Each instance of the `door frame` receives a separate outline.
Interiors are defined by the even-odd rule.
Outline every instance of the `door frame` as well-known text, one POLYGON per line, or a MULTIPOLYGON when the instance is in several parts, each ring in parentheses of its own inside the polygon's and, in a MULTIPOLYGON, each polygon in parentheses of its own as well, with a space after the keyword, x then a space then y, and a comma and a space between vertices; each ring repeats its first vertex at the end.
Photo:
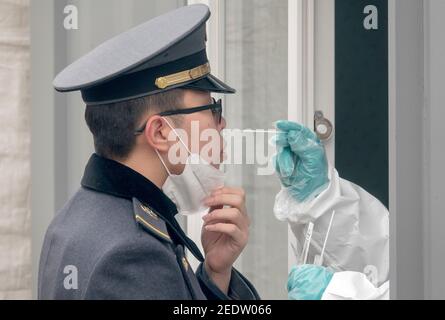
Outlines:
MULTIPOLYGON (((334 128, 332 137, 324 143, 328 160, 335 167, 335 1, 313 0, 288 0, 289 15, 288 20, 288 71, 288 120, 299 122, 312 129, 313 127, 315 111, 322 111, 325 117, 330 120, 334 128)), ((289 226, 288 229, 288 271, 297 263, 292 246, 296 247, 296 240, 289 226)))

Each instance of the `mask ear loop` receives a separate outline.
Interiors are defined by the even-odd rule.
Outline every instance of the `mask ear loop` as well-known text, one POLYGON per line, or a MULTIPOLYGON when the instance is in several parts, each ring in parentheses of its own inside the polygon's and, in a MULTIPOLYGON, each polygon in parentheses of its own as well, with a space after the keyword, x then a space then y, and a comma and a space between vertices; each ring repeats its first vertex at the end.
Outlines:
MULTIPOLYGON (((168 125, 173 131, 177 137, 186 149, 189 154, 191 154, 190 150, 188 148, 175 129, 169 122, 165 117, 162 117, 163 121, 164 119, 168 125)), ((169 176, 173 176, 172 175, 165 162, 160 155, 158 151, 158 150, 155 149, 156 154, 157 152, 158 157, 163 165, 169 176)))
POLYGON ((170 171, 166 165, 164 161, 160 155, 157 149, 155 149, 156 154, 157 152, 158 157, 163 165, 169 176, 173 176, 172 175, 170 171))
POLYGON ((162 117, 163 121, 164 119, 168 125, 173 131, 179 140, 186 149, 189 154, 190 156, 191 154, 191 152, 180 136, 177 132, 176 130, 169 122, 165 117, 162 117))
MULTIPOLYGON (((155 151, 158 157, 162 164, 169 176, 171 176, 172 175, 166 164, 160 154, 156 148, 155 151)), ((166 120, 165 118, 162 119, 166 120)), ((169 125, 171 128, 170 124, 169 125)), ((168 121, 167 122, 168 124, 168 121)))

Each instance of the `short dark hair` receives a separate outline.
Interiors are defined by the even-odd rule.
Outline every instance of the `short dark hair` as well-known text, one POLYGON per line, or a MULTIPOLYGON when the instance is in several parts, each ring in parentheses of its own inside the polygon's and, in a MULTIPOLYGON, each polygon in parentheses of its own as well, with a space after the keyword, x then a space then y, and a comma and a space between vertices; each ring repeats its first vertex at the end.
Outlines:
POLYGON ((93 135, 94 140, 95 152, 99 155, 107 158, 119 160, 125 160, 133 149, 136 142, 136 137, 134 133, 138 126, 141 125, 142 117, 150 111, 159 112, 170 110, 180 109, 183 105, 184 89, 174 89, 168 91, 148 96, 120 102, 98 105, 86 105, 85 119, 88 126, 93 135))

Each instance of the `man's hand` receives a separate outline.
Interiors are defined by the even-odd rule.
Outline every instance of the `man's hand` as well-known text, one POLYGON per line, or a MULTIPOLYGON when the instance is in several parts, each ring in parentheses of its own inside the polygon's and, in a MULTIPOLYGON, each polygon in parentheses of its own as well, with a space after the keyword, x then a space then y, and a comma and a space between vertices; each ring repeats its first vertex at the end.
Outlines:
POLYGON ((202 218, 204 221, 201 240, 205 254, 205 265, 206 271, 215 283, 223 292, 227 294, 232 270, 232 266, 246 245, 248 240, 250 220, 246 212, 245 199, 245 193, 243 189, 237 188, 224 187, 213 192, 206 200, 205 204, 211 208, 210 212, 202 218))

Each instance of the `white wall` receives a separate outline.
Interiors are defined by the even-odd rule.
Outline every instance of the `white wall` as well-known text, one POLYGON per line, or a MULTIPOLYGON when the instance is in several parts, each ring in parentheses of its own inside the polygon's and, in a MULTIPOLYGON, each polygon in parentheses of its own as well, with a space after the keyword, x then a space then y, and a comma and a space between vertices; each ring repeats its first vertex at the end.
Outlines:
POLYGON ((391 297, 401 299, 445 299, 445 278, 442 273, 445 268, 445 239, 443 231, 445 224, 445 190, 444 186, 445 176, 444 165, 445 161, 444 134, 443 128, 445 92, 443 85, 445 81, 445 42, 443 36, 445 25, 443 14, 445 10, 445 2, 441 0, 390 0, 390 165, 391 261, 391 297))
POLYGON ((32 250, 33 294, 36 298, 38 264, 44 235, 49 224, 55 213, 80 186, 80 182, 86 162, 93 150, 92 138, 85 124, 84 117, 85 107, 78 92, 67 94, 56 93, 52 86, 52 82, 56 74, 69 64, 107 39, 162 13, 166 12, 184 4, 183 0, 131 0, 126 1, 116 0, 36 0, 31 2, 32 105, 32 216, 32 250), (63 29, 64 7, 69 3, 77 6, 79 14, 79 30, 67 30, 63 29))
POLYGON ((390 264, 391 298, 424 298, 423 244, 422 184, 423 104, 423 7, 422 1, 414 0, 391 0, 389 13, 390 79, 390 175, 390 264))
POLYGON ((445 11, 445 0, 425 0, 425 7, 425 95, 424 152, 424 208, 425 212, 424 241, 425 257, 428 262, 425 266, 425 280, 426 298, 439 299, 445 299, 445 278, 443 274, 445 267, 445 237, 443 231, 445 227, 445 167, 445 133, 444 129, 445 113, 445 40, 444 36, 445 22, 443 15, 445 11))
POLYGON ((26 299, 31 297, 31 241, 30 188, 31 184, 30 161, 30 97, 29 92, 30 60, 29 47, 30 43, 29 30, 29 0, 0 0, 0 146, 0 179, 2 187, 0 189, 0 299, 26 299))

